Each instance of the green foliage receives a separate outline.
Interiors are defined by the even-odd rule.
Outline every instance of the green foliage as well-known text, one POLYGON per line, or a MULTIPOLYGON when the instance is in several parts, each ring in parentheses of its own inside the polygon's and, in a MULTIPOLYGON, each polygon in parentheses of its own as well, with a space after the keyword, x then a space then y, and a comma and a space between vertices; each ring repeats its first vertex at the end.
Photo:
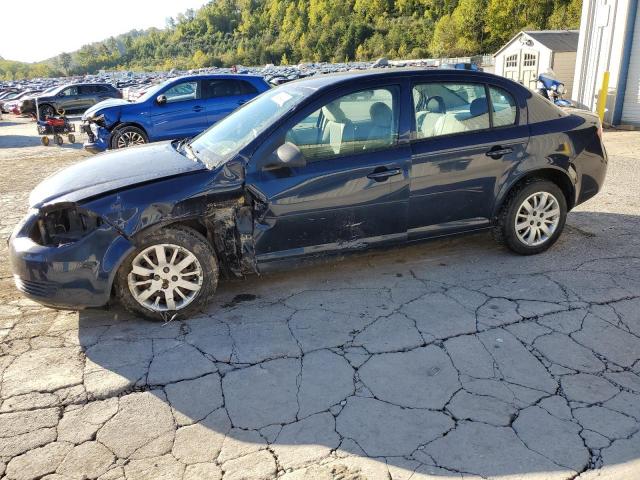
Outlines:
POLYGON ((212 0, 201 8, 167 19, 165 29, 136 30, 99 42, 84 46, 72 54, 64 53, 47 62, 36 64, 0 61, 0 78, 49 75, 93 73, 100 69, 168 70, 172 68, 185 69, 238 64, 257 65, 268 63, 281 64, 321 61, 369 60, 384 56, 392 58, 416 58, 470 55, 495 51, 521 29, 576 28, 579 24, 582 0, 212 0))
POLYGON ((46 63, 36 63, 32 64, 21 62, 0 59, 0 80, 15 80, 27 78, 55 77, 64 75, 63 71, 52 66, 46 63))

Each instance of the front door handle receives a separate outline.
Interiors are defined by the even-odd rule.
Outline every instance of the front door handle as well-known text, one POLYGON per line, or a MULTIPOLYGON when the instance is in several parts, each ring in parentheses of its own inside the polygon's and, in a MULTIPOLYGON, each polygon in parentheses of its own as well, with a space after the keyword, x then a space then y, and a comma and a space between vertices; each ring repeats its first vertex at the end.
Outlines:
POLYGON ((204 110, 204 107, 200 106, 194 106, 193 109, 193 111, 198 112, 200 112, 204 110))
POLYGON ((486 152, 486 156, 488 156, 494 159, 498 159, 505 155, 513 152, 513 149, 510 147, 495 146, 488 151, 486 152))
POLYGON ((399 175, 402 172, 400 168, 395 168, 393 169, 377 170, 367 175, 367 178, 380 182, 385 180, 393 176, 399 175))

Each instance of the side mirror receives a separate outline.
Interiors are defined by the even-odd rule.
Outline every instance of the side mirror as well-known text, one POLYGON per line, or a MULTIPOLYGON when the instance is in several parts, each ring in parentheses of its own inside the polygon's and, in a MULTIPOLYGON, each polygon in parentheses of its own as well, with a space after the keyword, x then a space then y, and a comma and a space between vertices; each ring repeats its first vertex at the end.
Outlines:
POLYGON ((166 96, 164 95, 160 95, 156 98, 156 102, 160 105, 166 104, 167 100, 166 96))
POLYGON ((306 161, 301 151, 294 143, 286 142, 273 152, 272 157, 267 165, 264 165, 268 168, 281 168, 285 167, 292 168, 302 167, 306 166, 306 161))

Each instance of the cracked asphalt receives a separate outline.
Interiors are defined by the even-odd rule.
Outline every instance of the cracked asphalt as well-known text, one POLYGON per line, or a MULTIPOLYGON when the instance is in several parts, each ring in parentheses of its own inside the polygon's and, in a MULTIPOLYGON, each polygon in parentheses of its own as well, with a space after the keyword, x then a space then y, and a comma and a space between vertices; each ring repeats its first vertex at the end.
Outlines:
MULTIPOLYGON (((221 287, 216 302, 198 317, 161 324, 133 318, 120 310, 54 311, 21 298, 12 285, 5 242, 0 247, 0 477, 8 479, 281 479, 285 480, 470 479, 639 479, 640 471, 640 132, 606 131, 605 140, 611 162, 604 192, 569 215, 565 233, 554 249, 536 257, 519 257, 497 247, 486 234, 434 241, 403 248, 357 255, 284 273, 231 282, 221 287)), ((35 127, 20 120, 0 121, 1 210, 0 231, 4 240, 26 210, 28 193, 42 177, 86 155, 76 148, 39 147, 31 134, 35 127)))

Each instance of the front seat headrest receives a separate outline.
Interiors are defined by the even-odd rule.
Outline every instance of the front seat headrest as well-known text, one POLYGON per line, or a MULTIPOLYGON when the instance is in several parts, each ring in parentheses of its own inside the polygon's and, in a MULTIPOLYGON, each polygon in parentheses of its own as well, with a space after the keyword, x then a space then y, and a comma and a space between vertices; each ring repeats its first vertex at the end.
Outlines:
POLYGON ((327 120, 339 123, 346 123, 347 119, 344 113, 337 102, 331 102, 323 107, 322 110, 323 115, 327 120))
POLYGON ((472 101, 470 105, 470 113, 472 117, 474 117, 488 113, 488 103, 486 98, 482 97, 483 98, 477 98, 472 101))
POLYGON ((444 100, 441 96, 431 96, 427 101, 426 106, 426 110, 431 113, 446 113, 446 108, 444 100))
POLYGON ((370 115, 372 122, 375 126, 390 127, 392 122, 392 112, 389 106, 382 102, 376 102, 371 105, 370 110, 370 115))

